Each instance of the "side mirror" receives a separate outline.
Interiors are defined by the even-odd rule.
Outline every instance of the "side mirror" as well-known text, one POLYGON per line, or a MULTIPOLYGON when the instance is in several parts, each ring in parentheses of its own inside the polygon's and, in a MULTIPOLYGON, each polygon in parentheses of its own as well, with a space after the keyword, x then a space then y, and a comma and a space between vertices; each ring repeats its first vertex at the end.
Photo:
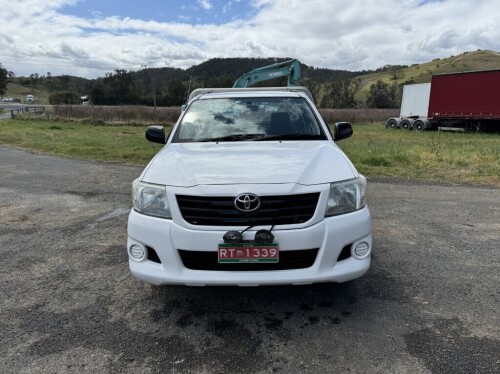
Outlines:
POLYGON ((335 123, 335 136, 334 140, 336 141, 348 138, 353 134, 353 131, 351 123, 347 122, 339 122, 335 123))
POLYGON ((146 139, 152 142, 161 144, 165 144, 166 142, 165 134, 165 130, 163 126, 157 125, 152 125, 152 126, 147 127, 145 137, 146 135, 146 139))

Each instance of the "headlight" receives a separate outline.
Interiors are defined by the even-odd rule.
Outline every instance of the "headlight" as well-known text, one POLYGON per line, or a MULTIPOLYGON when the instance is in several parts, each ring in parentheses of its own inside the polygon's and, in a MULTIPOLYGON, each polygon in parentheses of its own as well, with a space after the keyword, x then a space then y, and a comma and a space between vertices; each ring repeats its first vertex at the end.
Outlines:
POLYGON ((330 185, 330 189, 325 216, 331 216, 348 213, 361 209, 365 206, 365 198, 366 180, 361 174, 359 177, 354 179, 333 183, 330 185))
POLYGON ((132 190, 133 208, 138 212, 147 215, 164 218, 171 218, 171 214, 166 194, 166 190, 165 186, 141 182, 136 179, 132 185, 132 190))

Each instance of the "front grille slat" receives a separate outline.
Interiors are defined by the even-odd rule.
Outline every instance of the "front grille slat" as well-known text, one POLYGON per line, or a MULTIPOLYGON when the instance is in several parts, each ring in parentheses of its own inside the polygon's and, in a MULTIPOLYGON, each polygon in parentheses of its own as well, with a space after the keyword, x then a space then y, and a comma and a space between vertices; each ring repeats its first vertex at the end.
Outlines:
POLYGON ((280 251, 280 258, 278 263, 241 263, 219 264, 217 258, 217 252, 178 250, 182 261, 185 267, 192 270, 217 271, 270 271, 283 270, 302 269, 310 267, 314 264, 319 248, 312 249, 285 251, 280 251))
POLYGON ((311 219, 315 212, 319 197, 319 193, 309 193, 307 194, 276 196, 265 196, 261 197, 261 206, 257 211, 248 213, 237 210, 234 206, 234 201, 235 197, 215 197, 197 196, 177 195, 177 201, 183 218, 188 222, 194 225, 225 226, 258 225, 274 225, 297 224, 303 223, 311 219))

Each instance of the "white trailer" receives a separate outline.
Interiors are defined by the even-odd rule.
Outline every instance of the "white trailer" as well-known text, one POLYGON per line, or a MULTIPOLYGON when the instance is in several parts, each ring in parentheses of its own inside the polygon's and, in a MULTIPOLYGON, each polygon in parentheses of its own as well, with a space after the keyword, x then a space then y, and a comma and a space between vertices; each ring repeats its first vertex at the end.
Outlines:
POLYGON ((403 88, 402 101, 401 105, 400 118, 421 117, 427 117, 428 113, 429 101, 430 95, 431 83, 424 83, 420 84, 405 85, 403 88))
POLYGON ((405 85, 403 88, 400 116, 399 118, 390 118, 387 122, 386 127, 409 129, 413 129, 413 125, 416 119, 421 118, 427 118, 428 113, 431 83, 424 83, 420 84, 405 85))

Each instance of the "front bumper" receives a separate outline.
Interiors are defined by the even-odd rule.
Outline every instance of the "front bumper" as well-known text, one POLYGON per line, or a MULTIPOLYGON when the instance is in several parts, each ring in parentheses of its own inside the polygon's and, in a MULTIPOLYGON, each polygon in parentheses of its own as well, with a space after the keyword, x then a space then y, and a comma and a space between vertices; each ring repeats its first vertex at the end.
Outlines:
MULTIPOLYGON (((272 232, 280 246, 280 251, 319 248, 317 256, 312 266, 302 269, 284 270, 232 271, 192 270, 185 267, 177 250, 206 251, 216 252, 218 247, 227 228, 210 231, 193 230, 179 225, 172 221, 143 215, 132 210, 129 216, 127 249, 136 244, 154 249, 161 263, 146 259, 138 261, 129 256, 129 267, 135 277, 152 284, 211 285, 228 285, 249 286, 291 284, 297 285, 324 282, 345 282, 362 276, 370 266, 372 245, 371 220, 369 209, 366 207, 358 211, 351 213, 324 219, 318 223, 304 228, 283 230, 276 228, 272 232), (357 257, 351 248, 351 256, 341 261, 336 261, 343 248, 352 244, 353 249, 358 242, 367 242, 370 249, 368 253, 362 257, 357 257)), ((244 239, 252 239, 259 227, 244 232, 244 239)))

